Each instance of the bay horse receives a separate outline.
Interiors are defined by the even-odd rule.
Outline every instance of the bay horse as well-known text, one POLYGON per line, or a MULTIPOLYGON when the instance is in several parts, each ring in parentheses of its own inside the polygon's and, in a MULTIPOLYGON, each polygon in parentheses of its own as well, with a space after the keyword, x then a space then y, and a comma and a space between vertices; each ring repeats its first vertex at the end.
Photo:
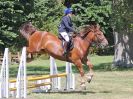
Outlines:
POLYGON ((79 71, 81 78, 81 87, 85 89, 86 87, 85 83, 88 81, 89 83, 92 79, 93 75, 93 65, 87 57, 88 53, 89 53, 89 49, 92 43, 93 42, 94 42, 104 47, 108 45, 108 42, 103 33, 100 29, 100 27, 99 25, 95 23, 88 25, 84 26, 79 32, 79 36, 78 34, 75 38, 73 38, 74 47, 69 53, 66 58, 63 54, 62 42, 58 37, 51 33, 46 31, 40 31, 33 26, 31 22, 27 22, 23 24, 22 24, 19 30, 22 35, 27 39, 28 43, 29 44, 27 48, 27 52, 30 53, 42 52, 47 53, 51 56, 55 58, 63 61, 67 61, 72 63, 76 65, 76 66, 79 71), (86 76, 83 69, 83 64, 87 65, 89 69, 89 72, 86 76))

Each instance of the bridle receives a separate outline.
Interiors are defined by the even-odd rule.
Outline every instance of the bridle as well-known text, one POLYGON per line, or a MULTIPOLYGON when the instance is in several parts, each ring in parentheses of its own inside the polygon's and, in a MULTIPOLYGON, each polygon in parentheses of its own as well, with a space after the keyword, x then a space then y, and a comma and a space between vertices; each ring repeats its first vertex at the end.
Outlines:
POLYGON ((86 39, 90 44, 95 43, 96 43, 97 46, 100 46, 100 41, 101 43, 104 39, 105 38, 100 39, 98 35, 97 31, 91 30, 89 31, 82 36, 81 35, 79 36, 83 39, 85 39, 90 32, 93 32, 96 38, 96 40, 94 41, 92 41, 88 39, 86 39))
POLYGON ((102 44, 100 43, 104 43, 105 38, 103 37, 101 38, 97 35, 100 35, 96 32, 94 32, 96 38, 95 43, 96 43, 96 47, 102 47, 102 44))

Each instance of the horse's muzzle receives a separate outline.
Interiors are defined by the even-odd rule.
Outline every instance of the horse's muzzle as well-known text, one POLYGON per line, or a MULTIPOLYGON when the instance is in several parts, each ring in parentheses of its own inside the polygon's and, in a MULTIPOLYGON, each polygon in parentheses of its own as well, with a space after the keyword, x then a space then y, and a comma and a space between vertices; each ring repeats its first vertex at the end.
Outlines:
POLYGON ((107 40, 103 40, 100 45, 101 48, 104 48, 108 46, 108 41, 107 40))

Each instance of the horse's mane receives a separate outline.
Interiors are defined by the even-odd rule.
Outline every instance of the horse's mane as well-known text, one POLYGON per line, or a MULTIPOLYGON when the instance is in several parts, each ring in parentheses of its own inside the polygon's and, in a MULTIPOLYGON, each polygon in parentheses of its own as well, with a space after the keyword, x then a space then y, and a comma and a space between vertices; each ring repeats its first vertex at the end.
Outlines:
POLYGON ((97 29, 98 25, 96 22, 89 22, 88 25, 83 25, 85 26, 80 27, 80 32, 79 32, 81 37, 83 38, 87 36, 86 35, 91 31, 93 31, 93 32, 97 29))
POLYGON ((80 33, 84 33, 85 34, 91 31, 91 26, 89 25, 85 25, 81 27, 80 28, 80 33))
POLYGON ((97 27, 97 23, 92 22, 92 23, 87 24, 89 25, 85 25, 81 27, 80 28, 80 34, 83 35, 90 32, 91 31, 95 31, 93 30, 97 27))

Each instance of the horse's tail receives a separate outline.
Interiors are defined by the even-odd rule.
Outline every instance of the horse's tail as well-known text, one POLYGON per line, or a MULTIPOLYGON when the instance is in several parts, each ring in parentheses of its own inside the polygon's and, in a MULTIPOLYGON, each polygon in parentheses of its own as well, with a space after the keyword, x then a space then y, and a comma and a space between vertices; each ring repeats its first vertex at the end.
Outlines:
POLYGON ((19 29, 19 31, 22 35, 22 36, 28 40, 30 35, 31 35, 38 30, 37 29, 37 28, 34 27, 31 22, 27 22, 23 24, 22 24, 19 29))

